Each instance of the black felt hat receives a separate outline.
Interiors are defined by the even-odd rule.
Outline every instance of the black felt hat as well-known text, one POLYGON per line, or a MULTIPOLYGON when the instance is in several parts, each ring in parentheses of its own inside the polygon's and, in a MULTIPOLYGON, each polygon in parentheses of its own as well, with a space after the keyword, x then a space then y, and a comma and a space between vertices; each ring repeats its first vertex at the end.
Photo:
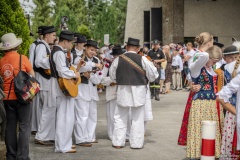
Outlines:
POLYGON ((114 55, 119 55, 124 53, 126 51, 120 47, 122 46, 114 46, 111 53, 109 54, 114 55))
POLYGON ((47 27, 45 26, 39 26, 38 29, 37 33, 41 35, 42 35, 42 28, 47 27))
POLYGON ((219 46, 217 47, 221 48, 224 47, 224 44, 216 42, 215 40, 213 43, 213 45, 219 46))
POLYGON ((87 40, 87 42, 84 46, 84 47, 87 46, 92 46, 98 49, 100 49, 98 47, 98 43, 95 41, 91 40, 87 40))
POLYGON ((108 44, 110 45, 107 47, 111 48, 115 46, 113 44, 108 44))
MULTIPOLYGON (((73 43, 86 43, 87 41, 86 37, 82 35, 76 35, 78 36, 74 36, 76 37, 76 41, 73 43)), ((74 35, 75 35, 75 34, 74 33, 74 35)))
POLYGON ((239 51, 237 47, 233 45, 230 45, 226 47, 223 51, 223 55, 227 55, 240 53, 239 52, 239 51))
POLYGON ((124 42, 128 44, 126 45, 139 46, 140 46, 139 42, 140 44, 140 40, 138 39, 133 38, 129 37, 128 40, 128 42, 124 42))
POLYGON ((42 28, 42 35, 44 35, 50 33, 56 32, 55 28, 53 27, 55 26, 46 26, 42 28))
POLYGON ((61 31, 60 35, 59 36, 60 39, 63 39, 71 41, 75 39, 74 37, 74 33, 70 31, 66 30, 65 31, 61 31))
POLYGON ((83 34, 75 32, 74 35, 74 37, 81 36, 83 34))

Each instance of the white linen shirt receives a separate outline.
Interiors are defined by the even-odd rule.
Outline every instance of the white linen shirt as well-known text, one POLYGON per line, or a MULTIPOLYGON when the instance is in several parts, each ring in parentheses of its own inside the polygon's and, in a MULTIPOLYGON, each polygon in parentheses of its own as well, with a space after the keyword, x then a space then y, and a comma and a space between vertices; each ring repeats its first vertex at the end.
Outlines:
MULTIPOLYGON (((126 107, 137 107, 145 105, 146 101, 147 87, 147 85, 132 86, 128 85, 118 85, 117 90, 117 103, 119 106, 126 107)), ((159 75, 156 68, 151 61, 149 61, 146 57, 142 56, 142 67, 146 72, 146 76, 150 82, 153 82, 159 75)), ((112 64, 109 71, 111 80, 116 83, 116 71, 118 67, 119 57, 117 57, 112 63, 112 64)), ((127 53, 138 54, 135 52, 129 52, 127 53)), ((129 74, 131 73, 126 73, 126 77, 129 74)))
POLYGON ((75 65, 74 66, 74 67, 78 67, 77 66, 82 58, 81 57, 82 53, 83 55, 83 50, 81 50, 81 51, 75 48, 76 53, 77 57, 75 59, 73 63, 73 55, 71 52, 71 64, 75 65))
MULTIPOLYGON (((233 73, 235 64, 236 64, 236 60, 230 63, 226 64, 224 68, 231 74, 233 73)), ((240 73, 240 65, 239 65, 236 71, 236 73, 240 73)))
MULTIPOLYGON (((34 56, 36 45, 37 44, 33 43, 30 45, 29 54, 29 59, 33 67, 34 56)), ((39 38, 35 41, 40 42, 41 40, 39 38)))
POLYGON ((219 99, 223 99, 227 104, 227 102, 230 103, 229 101, 229 97, 230 99, 234 93, 237 93, 236 106, 236 113, 237 129, 237 134, 238 132, 237 141, 237 150, 239 150, 240 148, 240 130, 240 108, 239 110, 240 104, 240 74, 237 74, 235 78, 234 78, 217 93, 217 94, 219 97, 219 99))
MULTIPOLYGON (((197 51, 197 52, 194 57, 196 59, 191 65, 189 68, 190 68, 191 77, 196 78, 199 76, 202 68, 205 67, 205 66, 209 59, 209 54, 207 52, 203 52, 197 51)), ((207 71, 210 75, 215 76, 217 75, 214 71, 212 67, 211 66, 210 71, 208 69, 207 71)))
MULTIPOLYGON (((80 98, 86 101, 90 101, 92 100, 99 101, 99 97, 97 91, 97 85, 100 84, 101 81, 103 76, 101 71, 97 71, 96 73, 90 73, 90 78, 88 80, 88 84, 84 84, 84 83, 79 84, 78 89, 78 96, 75 98, 80 98)), ((88 57, 88 61, 87 61, 85 66, 81 67, 79 71, 81 73, 89 71, 92 71, 93 64, 92 59, 89 59, 88 57)), ((99 59, 98 58, 98 63, 100 63, 99 59)))
POLYGON ((105 66, 104 67, 102 71, 103 75, 103 77, 101 83, 102 85, 106 86, 106 102, 111 101, 109 100, 113 100, 117 98, 117 94, 116 89, 117 91, 117 87, 116 85, 112 86, 110 86, 111 82, 112 84, 113 82, 110 77, 111 76, 107 76, 108 71, 109 73, 109 68, 105 66))
POLYGON ((172 62, 172 66, 179 66, 178 72, 179 71, 180 73, 183 69, 183 63, 182 58, 178 55, 174 56, 173 55, 172 62))
POLYGON ((193 62, 194 55, 196 51, 193 49, 189 51, 185 54, 191 57, 189 58, 188 62, 188 66, 190 66, 193 62))
MULTIPOLYGON (((50 69, 49 56, 47 54, 47 49, 51 54, 51 50, 48 44, 43 40, 41 41, 45 44, 38 44, 36 47, 36 52, 35 65, 37 68, 50 69)), ((41 90, 49 91, 50 86, 51 84, 50 79, 47 79, 42 76, 42 75, 37 72, 35 72, 35 76, 38 81, 39 81, 41 88, 41 90)))

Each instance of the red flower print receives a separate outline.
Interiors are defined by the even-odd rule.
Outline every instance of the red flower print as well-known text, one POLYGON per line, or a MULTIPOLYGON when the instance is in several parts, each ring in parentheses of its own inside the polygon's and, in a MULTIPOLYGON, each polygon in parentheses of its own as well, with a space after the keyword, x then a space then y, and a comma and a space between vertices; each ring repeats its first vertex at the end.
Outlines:
POLYGON ((204 88, 207 89, 207 90, 211 88, 210 84, 205 84, 204 88))
POLYGON ((107 68, 109 68, 109 63, 106 63, 105 66, 107 68))
POLYGON ((102 72, 99 72, 99 75, 102 75, 102 72))

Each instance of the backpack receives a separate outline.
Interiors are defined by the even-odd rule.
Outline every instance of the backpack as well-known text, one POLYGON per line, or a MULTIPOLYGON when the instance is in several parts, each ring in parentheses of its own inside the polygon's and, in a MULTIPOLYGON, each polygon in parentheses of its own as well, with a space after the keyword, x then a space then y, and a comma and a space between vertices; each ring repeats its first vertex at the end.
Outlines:
MULTIPOLYGON (((21 70, 21 61, 22 57, 20 54, 20 69, 17 75, 16 76, 13 74, 14 75, 14 79, 12 81, 14 81, 14 91, 16 95, 19 102, 19 103, 24 104, 29 104, 37 94, 40 90, 40 83, 31 75, 21 70)), ((12 82, 11 83, 10 88, 8 96, 9 97, 12 84, 12 82)))

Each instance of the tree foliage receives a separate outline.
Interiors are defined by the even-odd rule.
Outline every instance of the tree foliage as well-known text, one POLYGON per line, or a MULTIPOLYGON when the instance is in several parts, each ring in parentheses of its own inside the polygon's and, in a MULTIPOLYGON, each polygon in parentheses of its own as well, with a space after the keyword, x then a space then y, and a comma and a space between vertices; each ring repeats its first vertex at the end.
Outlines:
POLYGON ((36 34, 38 26, 54 25, 53 24, 51 20, 51 17, 53 13, 53 10, 50 4, 51 0, 33 0, 33 3, 37 6, 33 9, 32 13, 34 16, 32 18, 32 24, 33 22, 32 28, 33 34, 34 32, 36 36, 38 34, 36 34))
POLYGON ((105 6, 104 8, 105 10, 103 11, 97 16, 93 33, 93 38, 96 40, 100 39, 101 41, 99 45, 102 46, 104 42, 104 34, 109 34, 109 41, 112 43, 117 43, 117 30, 118 24, 116 15, 112 6, 105 6))
POLYGON ((68 29, 74 32, 76 32, 77 31, 79 26, 80 26, 86 22, 85 15, 86 15, 85 6, 85 1, 83 0, 54 0, 55 4, 54 9, 54 16, 52 17, 54 25, 59 27, 61 23, 61 19, 63 16, 67 16, 69 19, 67 23, 68 27, 68 29))
POLYGON ((1 0, 0 3, 0 37, 5 34, 8 33, 13 33, 18 37, 22 38, 23 40, 23 42, 20 47, 19 52, 26 55, 28 52, 29 47, 31 42, 30 36, 30 32, 27 19, 25 18, 23 10, 20 5, 19 1, 17 0, 1 0))
POLYGON ((110 43, 122 43, 124 38, 125 24, 127 4, 127 0, 43 0, 46 4, 42 6, 42 0, 34 0, 34 2, 39 9, 37 9, 33 12, 35 16, 40 16, 34 19, 38 21, 33 21, 34 25, 38 26, 42 24, 53 24, 57 28, 59 28, 61 21, 62 16, 68 16, 69 19, 67 23, 68 29, 74 32, 79 32, 85 35, 88 39, 92 38, 96 40, 101 39, 101 45, 103 45, 104 34, 110 34, 110 43), (50 21, 45 19, 49 14, 52 15, 50 21), (49 1, 53 1, 52 6, 49 5, 49 1), (41 14, 46 10, 47 10, 46 14, 41 14))
POLYGON ((83 35, 88 39, 91 39, 92 35, 92 33, 88 27, 86 25, 82 24, 83 25, 79 26, 77 32, 82 34, 83 35))

